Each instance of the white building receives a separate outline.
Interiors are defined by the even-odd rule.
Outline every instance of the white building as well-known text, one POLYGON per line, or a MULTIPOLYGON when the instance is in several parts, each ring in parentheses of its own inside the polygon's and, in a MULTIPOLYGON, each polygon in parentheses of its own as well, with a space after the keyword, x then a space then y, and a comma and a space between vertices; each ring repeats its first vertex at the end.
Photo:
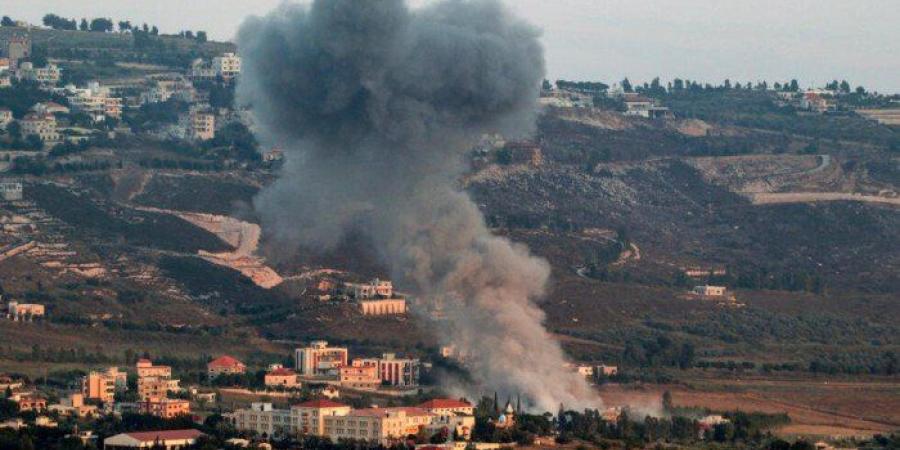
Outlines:
POLYGON ((7 201, 15 201, 22 200, 23 196, 23 186, 21 182, 15 181, 4 181, 0 181, 0 199, 7 201))
POLYGON ((107 87, 102 87, 97 81, 88 83, 87 88, 78 88, 73 85, 67 85, 64 89, 69 103, 73 110, 85 113, 91 116, 92 120, 96 122, 102 121, 107 117, 109 117, 117 119, 121 117, 122 109, 122 99, 112 95, 111 90, 107 87))
POLYGON ((215 116, 212 112, 196 109, 179 116, 179 128, 181 128, 183 135, 185 139, 201 141, 212 139, 215 137, 215 116))
POLYGON ((30 135, 36 135, 46 144, 51 144, 59 141, 60 136, 57 130, 56 118, 51 114, 43 114, 29 113, 19 121, 21 134, 24 138, 30 135))
POLYGON ((205 435, 201 432, 194 429, 136 432, 123 433, 106 438, 103 445, 104 450, 114 450, 138 448, 168 450, 174 450, 183 448, 195 444, 198 438, 205 435))
POLYGON ((0 107, 0 128, 5 130, 8 124, 14 120, 12 112, 9 108, 0 107))
POLYGON ((43 317, 45 314, 45 306, 41 304, 30 304, 20 303, 13 301, 8 303, 7 314, 7 318, 14 321, 30 321, 38 317, 43 317))
POLYGON ((724 296, 726 292, 727 288, 723 286, 719 286, 703 285, 703 286, 695 286, 692 292, 697 295, 711 297, 717 297, 724 296))
POLYGON ((250 408, 237 410, 229 415, 235 428, 242 431, 252 431, 260 435, 275 436, 299 435, 297 434, 323 436, 325 431, 325 418, 333 416, 344 416, 351 412, 350 406, 327 400, 314 400, 294 405, 289 409, 275 409, 271 403, 252 403, 250 408))
POLYGON ((386 446, 404 440, 410 435, 416 435, 422 430, 431 425, 437 416, 419 408, 409 407, 399 407, 395 408, 371 408, 355 410, 344 416, 325 416, 325 429, 324 434, 336 442, 342 439, 353 439, 379 443, 386 446))
POLYGON ((140 104, 160 103, 165 102, 173 98, 181 101, 190 103, 194 101, 196 97, 196 90, 191 83, 180 75, 171 75, 167 76, 159 76, 149 78, 149 88, 140 94, 140 104))
POLYGON ((219 76, 226 80, 231 80, 241 73, 241 58, 232 53, 224 53, 223 55, 212 58, 212 67, 215 71, 217 76, 219 76))
POLYGON ((327 341, 313 341, 309 346, 295 349, 295 358, 297 371, 302 375, 308 376, 325 375, 336 375, 340 367, 348 365, 348 351, 346 347, 329 347, 327 341))
POLYGON ((46 67, 40 68, 35 68, 31 62, 23 62, 18 68, 16 72, 17 78, 21 80, 33 81, 45 86, 54 85, 60 81, 61 75, 61 69, 54 64, 48 63, 46 67))

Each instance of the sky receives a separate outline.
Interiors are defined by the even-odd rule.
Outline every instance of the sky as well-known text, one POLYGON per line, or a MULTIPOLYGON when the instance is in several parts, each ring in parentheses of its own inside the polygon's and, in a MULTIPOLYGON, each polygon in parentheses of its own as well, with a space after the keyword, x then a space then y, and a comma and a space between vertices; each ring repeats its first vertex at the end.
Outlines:
MULTIPOLYGON (((900 0, 503 0, 518 14, 542 29, 550 80, 561 79, 614 82, 626 77, 639 84, 658 76, 664 81, 677 77, 719 84, 728 77, 732 82, 781 81, 797 78, 803 86, 820 86, 833 79, 846 79, 855 87, 859 85, 885 93, 900 93, 900 0)), ((161 32, 170 33, 186 29, 207 31, 212 39, 231 40, 244 17, 262 14, 276 7, 282 0, 2 0, 0 14, 38 24, 47 11, 69 18, 100 17, 159 25, 161 32)), ((433 0, 408 0, 416 7, 433 0)))

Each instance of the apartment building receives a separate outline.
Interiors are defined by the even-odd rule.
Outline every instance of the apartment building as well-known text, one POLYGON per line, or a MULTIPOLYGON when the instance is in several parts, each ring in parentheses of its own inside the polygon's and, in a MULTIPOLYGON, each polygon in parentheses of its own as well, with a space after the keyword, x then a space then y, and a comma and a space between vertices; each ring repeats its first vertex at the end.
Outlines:
POLYGON ((137 381, 137 388, 139 398, 144 401, 156 399, 162 399, 166 398, 169 392, 176 392, 180 390, 180 380, 166 377, 147 376, 143 377, 139 377, 137 381))
POLYGON ((372 408, 353 410, 348 414, 343 416, 325 416, 325 427, 324 434, 334 441, 345 439, 354 439, 380 443, 386 446, 405 439, 408 435, 414 435, 431 424, 436 416, 420 408, 408 407, 399 407, 395 408, 372 408))
POLYGON ((28 113, 19 121, 21 134, 24 138, 30 135, 36 135, 45 143, 54 143, 60 141, 60 136, 57 130, 57 125, 55 117, 51 114, 44 114, 28 113))
POLYGON ((381 383, 377 366, 373 364, 367 364, 355 359, 351 365, 339 368, 339 378, 341 386, 358 389, 373 389, 378 387, 381 383))
POLYGON ((420 360, 413 358, 398 358, 394 353, 386 353, 380 358, 359 358, 354 360, 354 364, 359 364, 363 366, 375 366, 378 373, 379 379, 384 383, 392 386, 403 387, 417 386, 419 381, 420 365, 420 360))
POLYGON ((231 80, 240 74, 241 70, 241 58, 232 53, 224 53, 223 55, 212 58, 212 67, 216 74, 218 76, 226 80, 231 80))
POLYGON ((312 341, 308 347, 298 348, 295 351, 295 358, 296 362, 295 366, 300 374, 306 376, 311 376, 333 374, 337 374, 340 367, 348 365, 348 351, 346 347, 330 347, 327 341, 312 341))
POLYGON ((104 402, 113 402, 116 392, 124 392, 127 388, 127 373, 118 369, 117 367, 111 367, 104 372, 92 371, 86 376, 82 378, 82 393, 85 399, 95 399, 104 402))
POLYGON ((154 365, 152 361, 149 359, 142 358, 137 361, 136 366, 136 373, 139 378, 146 377, 156 377, 169 378, 172 374, 172 370, 170 366, 164 365, 154 365))
POLYGON ((333 416, 341 416, 351 413, 351 407, 328 400, 314 400, 294 405, 289 409, 275 409, 271 403, 252 403, 250 408, 239 409, 229 415, 236 429, 244 431, 252 431, 258 434, 265 433, 270 436, 301 435, 312 435, 323 436, 325 429, 324 419, 333 416))
POLYGON ((215 114, 207 110, 197 109, 192 110, 179 116, 179 126, 185 139, 203 141, 215 138, 215 127, 216 121, 215 114))
POLYGON ((138 412, 142 414, 147 414, 162 418, 169 419, 184 415, 190 414, 190 404, 187 400, 162 398, 158 398, 138 402, 138 412))

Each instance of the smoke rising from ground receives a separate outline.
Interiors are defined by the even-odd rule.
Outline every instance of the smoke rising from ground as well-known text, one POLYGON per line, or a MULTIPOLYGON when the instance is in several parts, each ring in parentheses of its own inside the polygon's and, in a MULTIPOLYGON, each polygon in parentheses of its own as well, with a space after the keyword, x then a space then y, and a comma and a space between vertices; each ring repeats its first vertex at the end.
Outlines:
POLYGON ((255 200, 263 225, 287 252, 298 246, 329 248, 354 226, 370 235, 397 284, 430 306, 441 305, 447 320, 434 324, 438 337, 467 354, 467 364, 481 387, 508 395, 519 394, 534 407, 553 411, 561 401, 569 407, 600 407, 600 401, 581 377, 563 368, 563 352, 542 326, 543 312, 531 302, 542 295, 550 270, 546 262, 529 254, 527 248, 491 234, 474 202, 456 186, 466 152, 484 132, 501 132, 508 136, 526 134, 533 125, 536 99, 545 68, 537 29, 512 17, 497 0, 449 0, 411 11, 403 0, 315 0, 309 7, 285 4, 264 18, 248 18, 239 32, 238 45, 245 62, 237 93, 241 102, 251 104, 263 138, 284 146, 288 157, 280 177, 255 200))

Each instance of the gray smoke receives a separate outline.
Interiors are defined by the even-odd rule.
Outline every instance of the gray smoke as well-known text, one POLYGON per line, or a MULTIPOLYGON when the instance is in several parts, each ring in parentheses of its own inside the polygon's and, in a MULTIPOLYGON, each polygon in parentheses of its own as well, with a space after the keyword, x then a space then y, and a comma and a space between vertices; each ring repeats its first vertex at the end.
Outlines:
POLYGON ((532 301, 542 295, 550 271, 547 262, 531 256, 526 248, 491 234, 478 208, 457 184, 464 167, 464 155, 484 132, 500 132, 512 137, 531 131, 539 87, 544 75, 543 53, 537 29, 511 16, 497 0, 448 0, 412 11, 402 0, 316 0, 308 7, 286 4, 263 18, 249 18, 239 31, 238 46, 245 63, 238 90, 239 100, 251 105, 264 139, 284 146, 289 156, 279 179, 256 198, 256 207, 267 230, 287 252, 299 246, 327 248, 337 244, 347 230, 356 227, 370 235, 398 285, 432 308, 442 308, 447 320, 434 322, 439 339, 460 349, 480 388, 514 395, 519 393, 535 408, 553 411, 561 401, 571 407, 600 407, 600 401, 583 379, 565 368, 561 349, 543 327, 544 314, 532 301))

